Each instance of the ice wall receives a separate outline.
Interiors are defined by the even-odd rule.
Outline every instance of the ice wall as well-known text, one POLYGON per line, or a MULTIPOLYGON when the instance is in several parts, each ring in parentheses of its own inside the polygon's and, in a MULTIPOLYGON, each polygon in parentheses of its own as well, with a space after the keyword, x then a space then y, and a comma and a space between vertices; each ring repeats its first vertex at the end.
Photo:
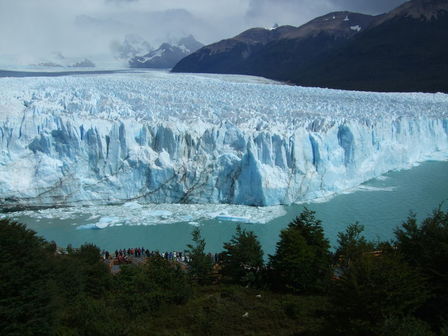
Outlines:
POLYGON ((0 202, 3 207, 102 204, 136 201, 160 203, 228 203, 260 206, 292 203, 330 195, 352 188, 367 180, 394 169, 405 168, 423 160, 448 158, 448 96, 441 94, 383 94, 314 89, 257 83, 255 79, 227 76, 213 78, 188 75, 171 75, 163 73, 146 74, 51 78, 0 79, 0 202))

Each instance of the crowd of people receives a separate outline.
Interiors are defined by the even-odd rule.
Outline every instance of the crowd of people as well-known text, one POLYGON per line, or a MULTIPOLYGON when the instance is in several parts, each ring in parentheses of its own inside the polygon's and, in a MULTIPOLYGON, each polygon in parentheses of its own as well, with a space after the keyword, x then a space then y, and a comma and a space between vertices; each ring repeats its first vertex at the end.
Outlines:
MULTIPOLYGON (((134 248, 122 249, 116 250, 112 253, 106 250, 102 250, 102 255, 103 259, 108 261, 113 260, 117 261, 119 263, 133 263, 136 259, 141 261, 147 258, 158 256, 162 257, 167 260, 182 263, 186 263, 190 260, 187 252, 174 251, 166 252, 152 251, 143 247, 134 248)), ((221 254, 217 253, 208 253, 209 258, 211 259, 214 264, 218 264, 221 259, 221 254)))

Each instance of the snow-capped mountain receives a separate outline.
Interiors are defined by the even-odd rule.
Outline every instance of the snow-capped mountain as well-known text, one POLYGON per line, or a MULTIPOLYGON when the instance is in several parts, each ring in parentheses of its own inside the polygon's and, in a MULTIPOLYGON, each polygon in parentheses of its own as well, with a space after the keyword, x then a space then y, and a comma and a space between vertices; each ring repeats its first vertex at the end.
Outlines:
POLYGON ((448 159, 448 94, 388 94, 341 91, 258 83, 261 79, 242 77, 203 77, 196 75, 175 75, 162 72, 141 73, 95 76, 75 76, 39 78, 0 78, 0 203, 3 207, 105 204, 133 201, 161 203, 226 203, 263 206, 303 201, 326 196, 349 189, 390 170, 406 168, 425 159, 448 159), (179 91, 180 86, 190 88, 179 91))
POLYGON ((136 56, 129 60, 129 65, 134 68, 171 68, 183 58, 200 49, 203 45, 199 42, 191 35, 183 38, 176 44, 164 43, 157 49, 143 56, 136 56))
POLYGON ((45 57, 41 57, 41 60, 33 66, 56 68, 92 68, 96 66, 94 62, 87 58, 73 57, 67 57, 59 52, 55 52, 45 57))
POLYGON ((111 42, 111 49, 116 58, 121 59, 127 61, 132 58, 138 55, 142 55, 150 52, 154 49, 149 42, 139 35, 135 34, 127 34, 122 42, 116 41, 111 42))

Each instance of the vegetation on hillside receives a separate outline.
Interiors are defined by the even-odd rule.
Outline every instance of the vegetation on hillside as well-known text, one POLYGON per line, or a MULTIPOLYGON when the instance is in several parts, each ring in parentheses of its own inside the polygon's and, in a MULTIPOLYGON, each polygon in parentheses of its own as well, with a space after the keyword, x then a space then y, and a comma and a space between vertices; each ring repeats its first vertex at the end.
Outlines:
POLYGON ((331 252, 320 222, 312 211, 306 209, 281 232, 275 253, 265 265, 261 246, 255 234, 238 227, 232 239, 224 244, 221 261, 214 265, 205 252, 206 244, 198 228, 193 231, 192 244, 188 245, 189 258, 186 264, 169 261, 160 256, 152 256, 142 265, 124 265, 114 276, 102 259, 96 246, 86 244, 77 249, 68 248, 63 254, 53 243, 45 241, 23 225, 6 220, 0 220, 0 246, 2 253, 0 260, 0 335, 364 335, 448 335, 448 277, 446 264, 448 260, 448 213, 439 209, 419 224, 413 214, 395 231, 395 239, 390 242, 369 242, 363 235, 363 227, 357 223, 348 226, 344 232, 339 233, 335 253, 331 252))

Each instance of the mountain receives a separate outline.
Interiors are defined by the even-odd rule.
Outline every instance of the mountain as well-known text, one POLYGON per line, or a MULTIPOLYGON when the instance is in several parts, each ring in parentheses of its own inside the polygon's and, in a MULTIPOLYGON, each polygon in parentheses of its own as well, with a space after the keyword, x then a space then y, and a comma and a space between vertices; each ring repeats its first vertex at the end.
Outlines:
POLYGON ((71 65, 69 66, 72 67, 84 67, 82 68, 91 67, 95 67, 95 65, 91 60, 87 59, 84 59, 71 65))
POLYGON ((164 72, 149 73, 52 77, 4 78, 0 79, 0 202, 2 210, 24 206, 44 206, 122 203, 129 201, 157 203, 226 203, 252 205, 274 205, 305 201, 349 190, 368 180, 391 170, 406 168, 425 160, 446 160, 448 156, 448 94, 388 94, 330 90, 261 83, 252 78, 239 78, 234 82, 228 78, 193 76, 173 76, 164 72), (180 94, 178 88, 189 88, 180 94))
POLYGON ((63 68, 92 68, 96 66, 92 61, 86 58, 82 58, 70 57, 68 58, 64 56, 59 52, 55 52, 45 58, 45 60, 32 66, 48 67, 63 68))
POLYGON ((144 38, 139 35, 135 34, 127 34, 122 42, 116 41, 111 42, 111 49, 116 58, 128 61, 130 59, 140 54, 140 55, 148 53, 153 50, 149 42, 147 42, 144 38))
POLYGON ((287 27, 289 32, 264 42, 259 39, 256 43, 237 43, 237 37, 205 47, 179 62, 174 68, 174 72, 203 72, 232 73, 257 75, 305 86, 313 86, 355 90, 380 91, 437 91, 448 92, 448 42, 448 4, 448 0, 412 0, 386 14, 375 17, 345 12, 333 13, 316 19, 298 28, 287 27), (235 47, 228 48, 232 42, 235 47))
POLYGON ((370 24, 374 17, 367 15, 348 12, 335 12, 318 18, 298 28, 291 26, 283 26, 273 29, 256 28, 248 30, 237 36, 205 47, 184 59, 173 68, 173 72, 193 72, 226 73, 258 75, 276 79, 286 80, 291 69, 314 58, 326 50, 343 43, 353 36, 357 34, 370 24))
POLYGON ((200 49, 204 45, 199 42, 191 35, 181 39, 178 43, 174 44, 164 43, 157 49, 143 56, 136 56, 129 60, 130 67, 135 68, 171 68, 183 58, 200 49))
POLYGON ((384 91, 403 91, 448 92, 448 35, 448 0, 413 0, 405 4, 385 15, 380 17, 363 33, 341 48, 333 50, 321 58, 307 64, 306 68, 291 74, 291 80, 299 85, 325 87, 355 90, 384 91))

